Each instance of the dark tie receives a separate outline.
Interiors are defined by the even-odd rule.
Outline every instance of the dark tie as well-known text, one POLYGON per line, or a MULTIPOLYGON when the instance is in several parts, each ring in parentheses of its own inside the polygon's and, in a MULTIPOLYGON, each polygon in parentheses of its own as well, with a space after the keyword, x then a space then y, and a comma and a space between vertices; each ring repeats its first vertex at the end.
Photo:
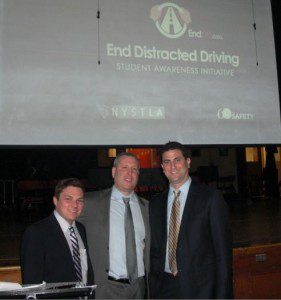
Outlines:
POLYGON ((80 282, 82 281, 82 273, 80 255, 79 246, 78 242, 73 226, 71 226, 70 228, 69 226, 71 245, 72 243, 72 256, 77 277, 80 282))
POLYGON ((169 223, 169 234, 168 249, 169 265, 170 269, 174 276, 175 275, 176 275, 178 271, 177 267, 176 254, 177 244, 180 225, 180 204, 179 199, 180 191, 174 191, 174 199, 172 207, 171 212, 169 223))
POLYGON ((138 277, 137 261, 136 248, 135 235, 134 226, 131 209, 129 204, 130 198, 127 198, 123 197, 123 200, 125 204, 125 216, 124 221, 125 225, 125 229, 126 251, 126 264, 128 276, 128 278, 130 282, 134 282, 138 277))

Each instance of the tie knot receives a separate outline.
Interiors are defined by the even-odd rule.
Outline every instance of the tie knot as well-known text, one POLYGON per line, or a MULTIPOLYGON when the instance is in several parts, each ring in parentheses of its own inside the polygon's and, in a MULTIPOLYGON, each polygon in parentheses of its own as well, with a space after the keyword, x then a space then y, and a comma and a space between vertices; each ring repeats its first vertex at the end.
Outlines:
POLYGON ((70 225, 69 230, 71 233, 74 233, 74 228, 75 227, 71 226, 70 225))
POLYGON ((181 191, 179 190, 175 190, 173 191, 175 198, 179 198, 181 191))
POLYGON ((129 197, 122 197, 123 200, 126 205, 129 205, 130 199, 129 197))

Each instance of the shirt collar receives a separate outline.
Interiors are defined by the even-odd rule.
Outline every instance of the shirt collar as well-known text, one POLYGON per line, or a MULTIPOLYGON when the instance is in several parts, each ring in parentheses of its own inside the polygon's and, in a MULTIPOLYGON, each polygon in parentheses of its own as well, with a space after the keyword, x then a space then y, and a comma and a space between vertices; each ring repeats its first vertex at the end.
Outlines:
MULTIPOLYGON (((191 182, 192 181, 190 175, 188 179, 179 189, 177 189, 181 191, 181 195, 187 195, 191 182)), ((170 195, 173 194, 174 191, 177 191, 170 185, 169 189, 169 193, 170 195)))
POLYGON ((129 195, 125 195, 120 191, 117 189, 115 185, 113 185, 111 197, 115 200, 124 202, 123 201, 122 199, 123 197, 130 198, 130 200, 135 201, 135 195, 134 191, 129 195))
POLYGON ((54 215, 58 222, 60 226, 63 231, 63 232, 67 232, 70 226, 74 226, 72 227, 76 228, 76 224, 75 221, 70 225, 68 221, 66 221, 55 209, 54 211, 54 215))

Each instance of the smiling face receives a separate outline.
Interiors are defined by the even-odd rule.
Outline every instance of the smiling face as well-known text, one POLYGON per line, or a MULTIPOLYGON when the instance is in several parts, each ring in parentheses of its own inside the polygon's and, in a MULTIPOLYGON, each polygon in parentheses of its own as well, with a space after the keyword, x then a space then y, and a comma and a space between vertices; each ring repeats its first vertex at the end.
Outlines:
POLYGON ((114 184, 117 189, 122 193, 127 196, 132 193, 137 184, 139 175, 139 166, 138 162, 135 157, 125 156, 125 155, 121 157, 120 158, 117 165, 112 168, 112 176, 114 179, 114 184))
POLYGON ((59 196, 59 200, 55 195, 53 198, 53 202, 56 208, 56 210, 65 220, 69 222, 69 224, 72 224, 74 220, 76 220, 80 215, 84 206, 84 195, 83 191, 80 187, 68 186, 62 190, 59 196))
POLYGON ((189 174, 188 170, 190 166, 190 162, 191 162, 190 158, 185 158, 181 150, 177 149, 173 149, 175 150, 170 150, 163 153, 162 156, 162 166, 164 173, 168 179, 170 183, 173 188, 177 189, 188 180, 189 176, 189 174))

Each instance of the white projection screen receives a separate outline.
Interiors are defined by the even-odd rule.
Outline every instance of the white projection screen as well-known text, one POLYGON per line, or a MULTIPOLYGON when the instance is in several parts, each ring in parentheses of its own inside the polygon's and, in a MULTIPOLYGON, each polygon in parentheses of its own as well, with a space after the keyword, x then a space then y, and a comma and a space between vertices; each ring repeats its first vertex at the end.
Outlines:
POLYGON ((158 145, 174 139, 189 145, 212 145, 277 144, 281 143, 280 113, 274 40, 270 0, 179 0, 175 1, 119 0, 0 0, 0 145, 158 145))

